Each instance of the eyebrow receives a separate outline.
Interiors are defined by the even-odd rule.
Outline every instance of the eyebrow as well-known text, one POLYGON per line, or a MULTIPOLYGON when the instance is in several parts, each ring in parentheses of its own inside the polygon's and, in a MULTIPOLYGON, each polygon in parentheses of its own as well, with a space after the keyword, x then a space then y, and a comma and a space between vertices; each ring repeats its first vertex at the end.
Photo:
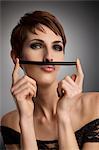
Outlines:
MULTIPOLYGON (((29 41, 29 43, 33 41, 38 41, 44 43, 44 41, 40 39, 33 39, 29 41)), ((51 43, 62 43, 63 45, 63 42, 58 40, 59 41, 54 41, 51 43)))
POLYGON ((63 45, 63 42, 61 41, 55 41, 52 43, 62 43, 63 45))

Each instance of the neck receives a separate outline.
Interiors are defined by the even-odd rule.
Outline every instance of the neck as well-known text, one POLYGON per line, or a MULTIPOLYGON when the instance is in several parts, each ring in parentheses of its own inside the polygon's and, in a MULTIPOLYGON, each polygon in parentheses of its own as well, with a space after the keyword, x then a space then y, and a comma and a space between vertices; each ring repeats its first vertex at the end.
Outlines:
POLYGON ((56 112, 56 109, 58 100, 57 89, 58 83, 56 80, 54 83, 46 87, 42 87, 38 86, 37 96, 34 101, 35 101, 35 115, 39 116, 43 115, 44 116, 48 119, 53 118, 51 117, 55 116, 56 112))

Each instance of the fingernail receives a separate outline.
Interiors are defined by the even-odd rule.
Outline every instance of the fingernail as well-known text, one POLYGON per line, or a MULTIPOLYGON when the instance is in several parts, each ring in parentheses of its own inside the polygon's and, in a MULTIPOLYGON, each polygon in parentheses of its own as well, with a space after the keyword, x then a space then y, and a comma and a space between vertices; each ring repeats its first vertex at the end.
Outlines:
POLYGON ((20 66, 19 62, 19 58, 16 58, 16 63, 20 66))
POLYGON ((69 79, 70 78, 68 74, 66 77, 66 79, 69 79))
POLYGON ((18 62, 18 58, 16 58, 16 64, 18 62))
POLYGON ((78 57, 77 60, 75 61, 77 61, 76 66, 77 68, 80 63, 80 59, 78 57))
POLYGON ((78 58, 77 57, 77 62, 80 63, 80 59, 78 58))

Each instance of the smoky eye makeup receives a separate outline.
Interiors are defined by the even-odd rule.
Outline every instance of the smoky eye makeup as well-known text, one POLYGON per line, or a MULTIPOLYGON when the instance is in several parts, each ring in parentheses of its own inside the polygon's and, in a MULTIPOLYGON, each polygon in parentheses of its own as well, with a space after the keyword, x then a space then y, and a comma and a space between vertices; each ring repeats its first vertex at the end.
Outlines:
POLYGON ((63 51, 63 47, 59 44, 55 44, 52 46, 54 50, 59 51, 63 51))
MULTIPOLYGON (((44 42, 44 41, 36 39, 37 40, 32 41, 29 45, 30 48, 34 50, 35 50, 47 47, 47 46, 44 42)), ((59 43, 62 41, 54 41, 52 44, 52 49, 56 51, 63 51, 63 45, 59 43)))
POLYGON ((30 48, 35 49, 33 50, 38 49, 39 49, 43 47, 43 44, 39 42, 34 42, 30 44, 30 48))

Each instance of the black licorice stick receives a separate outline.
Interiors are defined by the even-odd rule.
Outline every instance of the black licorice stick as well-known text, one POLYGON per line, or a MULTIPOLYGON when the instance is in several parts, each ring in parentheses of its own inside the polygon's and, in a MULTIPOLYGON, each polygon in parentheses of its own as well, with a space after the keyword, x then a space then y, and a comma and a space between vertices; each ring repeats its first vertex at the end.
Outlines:
POLYGON ((19 63, 22 64, 28 64, 41 65, 76 65, 78 63, 74 62, 47 62, 35 61, 31 61, 19 60, 19 63))

